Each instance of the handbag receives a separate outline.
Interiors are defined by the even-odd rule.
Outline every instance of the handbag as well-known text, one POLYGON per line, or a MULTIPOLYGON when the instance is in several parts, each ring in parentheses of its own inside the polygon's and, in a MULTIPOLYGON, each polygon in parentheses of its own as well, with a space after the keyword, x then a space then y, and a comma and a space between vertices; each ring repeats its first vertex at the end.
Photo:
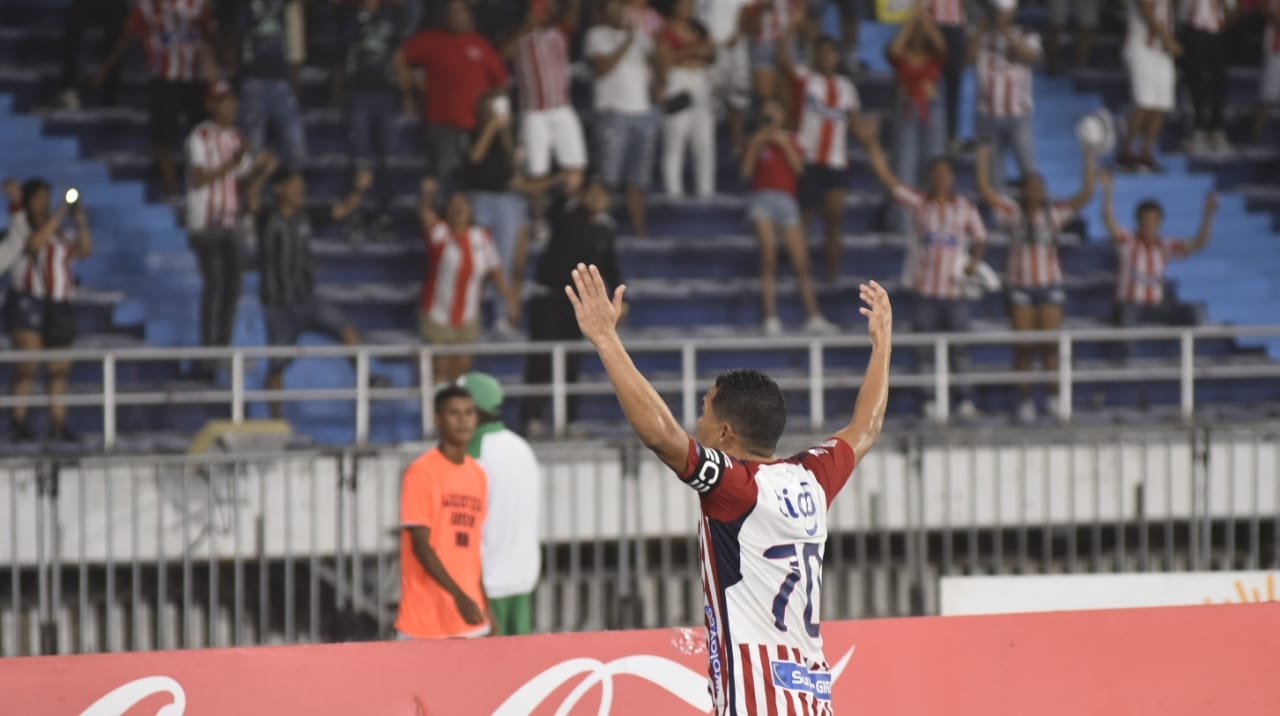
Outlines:
POLYGON ((682 91, 665 99, 662 104, 662 110, 664 114, 671 115, 679 113, 688 109, 692 106, 693 100, 689 91, 682 91))

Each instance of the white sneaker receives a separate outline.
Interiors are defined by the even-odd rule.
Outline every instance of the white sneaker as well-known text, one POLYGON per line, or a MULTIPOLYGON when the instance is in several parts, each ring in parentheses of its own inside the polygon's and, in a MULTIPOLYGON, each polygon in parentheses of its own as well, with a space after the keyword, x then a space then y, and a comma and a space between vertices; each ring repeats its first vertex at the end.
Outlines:
POLYGON ((766 318, 763 322, 762 329, 765 335, 771 337, 776 337, 782 335, 782 325, 780 319, 775 316, 766 318))
POLYGON ((974 403, 970 400, 964 400, 959 404, 956 412, 959 417, 967 420, 977 418, 979 413, 974 403))
POLYGON ((511 324, 508 319, 502 319, 495 322, 493 326, 493 332, 503 339, 514 340, 522 336, 521 332, 511 324))
POLYGON ((1022 400, 1017 409, 1017 421, 1023 424, 1031 424, 1035 422, 1038 416, 1037 410, 1034 401, 1027 399, 1022 400))
POLYGON ((804 325, 805 332, 827 335, 832 335, 838 333, 838 327, 819 314, 815 314, 808 319, 804 325))
POLYGON ((1224 152, 1231 151, 1233 148, 1225 132, 1221 130, 1217 130, 1211 134, 1209 140, 1214 151, 1224 152))
POLYGON ((1049 396, 1046 401, 1047 414, 1055 420, 1059 418, 1059 400, 1057 396, 1049 396))

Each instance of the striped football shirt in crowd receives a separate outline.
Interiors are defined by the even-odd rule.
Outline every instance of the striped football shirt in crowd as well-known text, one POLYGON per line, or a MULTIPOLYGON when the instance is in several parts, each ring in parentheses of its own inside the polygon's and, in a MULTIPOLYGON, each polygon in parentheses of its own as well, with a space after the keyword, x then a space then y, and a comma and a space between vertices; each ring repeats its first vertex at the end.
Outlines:
POLYGON ((224 127, 208 119, 195 128, 188 139, 186 150, 189 168, 187 200, 187 228, 191 231, 199 231, 211 228, 231 228, 237 225, 242 208, 239 182, 248 172, 251 166, 251 158, 245 153, 236 169, 202 186, 197 186, 189 170, 199 167, 207 171, 213 171, 224 165, 247 145, 239 130, 233 126, 224 127))
POLYGON ((1011 197, 1002 195, 992 208, 998 220, 1008 233, 1010 242, 1007 270, 1007 282, 1011 287, 1040 289, 1061 286, 1063 279, 1058 250, 1058 238, 1062 229, 1075 215, 1066 201, 1032 209, 1029 219, 1023 206, 1011 197))
POLYGON ((807 162, 838 169, 844 169, 848 163, 848 153, 847 142, 849 113, 860 110, 860 100, 856 88, 848 78, 839 74, 825 75, 814 72, 803 66, 797 66, 795 78, 801 98, 798 134, 807 162))
POLYGON ((1185 258, 1190 252, 1190 244, 1185 241, 1162 238, 1150 241, 1143 240, 1127 230, 1115 239, 1119 267, 1117 281, 1116 300, 1123 303, 1151 306, 1160 305, 1164 299, 1164 284, 1169 260, 1185 258))
MULTIPOLYGON (((981 115, 997 118, 1015 118, 1028 116, 1033 109, 1033 70, 1031 66, 1014 56, 1010 41, 999 33, 990 32, 982 34, 976 60, 978 87, 978 111, 981 115)), ((1033 48, 1037 53, 1041 52, 1040 37, 1015 26, 1010 32, 1021 42, 1033 48)))
POLYGON ((215 27, 209 2, 205 0, 139 0, 130 18, 127 29, 128 33, 143 40, 149 73, 153 78, 174 81, 197 81, 204 78, 204 39, 215 27))
POLYGON ((480 301, 486 277, 501 266, 501 260, 489 231, 480 225, 473 226, 457 235, 445 221, 437 221, 426 233, 429 257, 421 302, 423 313, 432 322, 441 325, 457 327, 471 324, 479 319, 480 301))
MULTIPOLYGON (((75 283, 72 267, 75 257, 75 238, 73 233, 58 228, 40 250, 33 253, 24 249, 18 254, 9 271, 9 283, 12 289, 28 296, 59 302, 69 301, 74 295, 75 283)), ((14 215, 4 240, 25 246, 32 233, 25 211, 14 215)))
POLYGON ((535 29, 524 34, 518 41, 516 55, 516 75, 522 107, 526 111, 541 111, 567 106, 569 102, 570 67, 568 37, 565 29, 558 25, 552 25, 535 29))
POLYGON ((909 256, 906 275, 907 285, 919 295, 931 298, 958 299, 963 296, 962 286, 957 276, 957 270, 970 253, 972 243, 985 241, 986 233, 981 217, 973 203, 963 196, 955 195, 945 200, 935 200, 910 187, 899 184, 894 191, 894 199, 909 211, 917 244, 909 256))

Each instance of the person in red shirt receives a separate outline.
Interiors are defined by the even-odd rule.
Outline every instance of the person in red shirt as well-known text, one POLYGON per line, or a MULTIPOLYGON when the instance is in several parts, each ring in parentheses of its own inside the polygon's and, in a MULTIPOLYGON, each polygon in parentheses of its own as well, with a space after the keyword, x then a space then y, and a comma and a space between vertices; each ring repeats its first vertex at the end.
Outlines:
POLYGON ((423 71, 425 133, 430 172, 449 188, 453 188, 457 170, 462 167, 469 152, 471 136, 476 124, 476 109, 480 100, 495 89, 504 86, 508 80, 506 68, 490 42, 474 31, 473 14, 465 0, 452 0, 448 5, 445 27, 428 29, 411 36, 394 58, 406 112, 411 115, 417 111, 413 98, 415 82, 411 67, 420 67, 423 71))
POLYGON ((762 124, 749 142, 742 163, 742 176, 751 181, 752 193, 748 209, 748 217, 761 244, 761 269, 763 328, 766 335, 775 336, 781 333, 782 327, 777 310, 776 287, 776 236, 780 230, 798 279, 801 297, 808 317, 804 330, 820 333, 833 333, 836 327, 823 317, 818 306, 810 273, 808 249, 803 232, 797 193, 798 177, 804 166, 803 150, 796 136, 783 128, 784 111, 779 101, 770 99, 762 106, 762 124))

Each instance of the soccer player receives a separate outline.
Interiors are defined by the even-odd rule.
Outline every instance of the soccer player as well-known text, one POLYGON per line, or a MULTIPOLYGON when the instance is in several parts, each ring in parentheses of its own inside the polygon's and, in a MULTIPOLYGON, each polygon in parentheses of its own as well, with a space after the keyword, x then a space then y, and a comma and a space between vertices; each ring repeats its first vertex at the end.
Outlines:
POLYGON ((774 457, 786 420, 785 400, 776 382, 755 370, 735 370, 722 374, 705 397, 695 437, 687 435, 662 398, 636 368, 617 334, 616 324, 622 314, 624 286, 619 286, 610 298, 598 268, 579 264, 566 291, 584 335, 595 347, 613 384, 625 414, 644 444, 698 494, 701 503, 700 550, 708 642, 710 689, 716 714, 831 713, 831 674, 823 653, 819 614, 823 556, 827 533, 827 508, 851 475, 857 460, 873 446, 882 428, 887 401, 892 322, 888 293, 874 281, 859 288, 872 342, 872 354, 849 425, 821 444, 791 457, 774 457))

